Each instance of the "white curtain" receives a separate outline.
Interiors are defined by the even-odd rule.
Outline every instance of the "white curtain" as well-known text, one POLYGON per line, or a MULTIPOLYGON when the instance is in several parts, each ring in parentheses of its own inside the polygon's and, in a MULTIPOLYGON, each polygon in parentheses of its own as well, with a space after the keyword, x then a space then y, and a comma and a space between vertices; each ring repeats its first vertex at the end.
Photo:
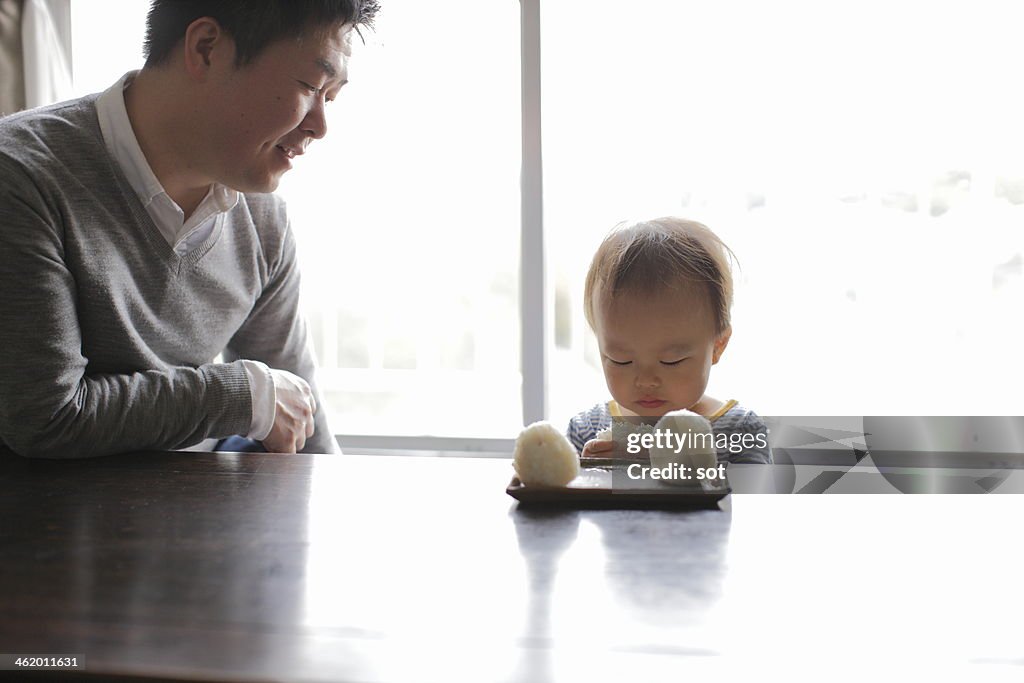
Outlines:
POLYGON ((24 0, 22 11, 22 36, 26 109, 68 99, 72 96, 72 77, 70 23, 70 0, 24 0))
POLYGON ((24 107, 24 73, 22 55, 21 22, 21 11, 23 0, 0 0, 0 116, 16 112, 24 107))

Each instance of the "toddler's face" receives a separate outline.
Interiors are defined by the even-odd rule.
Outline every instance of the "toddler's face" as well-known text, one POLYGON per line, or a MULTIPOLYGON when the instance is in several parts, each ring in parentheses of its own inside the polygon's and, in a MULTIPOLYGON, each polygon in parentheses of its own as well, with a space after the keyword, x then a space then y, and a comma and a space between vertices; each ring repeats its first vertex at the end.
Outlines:
POLYGON ((701 296, 691 291, 671 290, 661 294, 622 293, 606 302, 599 298, 595 307, 595 324, 606 381, 613 398, 626 413, 657 418, 672 410, 689 409, 701 412, 698 405, 704 395, 712 365, 716 363, 728 342, 730 330, 720 335, 715 335, 713 315, 701 296))

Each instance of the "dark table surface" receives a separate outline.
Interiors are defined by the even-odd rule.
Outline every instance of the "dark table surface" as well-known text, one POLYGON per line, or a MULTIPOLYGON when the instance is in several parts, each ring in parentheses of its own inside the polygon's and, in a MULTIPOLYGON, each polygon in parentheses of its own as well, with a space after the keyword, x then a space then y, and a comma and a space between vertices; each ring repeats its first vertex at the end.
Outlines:
POLYGON ((796 677, 911 667, 916 673, 962 673, 976 679, 1019 680, 1024 672, 1020 619, 1024 605, 1024 553, 1019 552, 1024 496, 732 495, 718 509, 697 511, 534 510, 521 507, 503 492, 512 474, 509 459, 391 456, 289 456, 260 454, 140 453, 75 462, 36 461, 0 455, 0 654, 80 654, 90 675, 189 680, 424 681, 680 681, 682 675, 751 680, 775 669, 796 677))

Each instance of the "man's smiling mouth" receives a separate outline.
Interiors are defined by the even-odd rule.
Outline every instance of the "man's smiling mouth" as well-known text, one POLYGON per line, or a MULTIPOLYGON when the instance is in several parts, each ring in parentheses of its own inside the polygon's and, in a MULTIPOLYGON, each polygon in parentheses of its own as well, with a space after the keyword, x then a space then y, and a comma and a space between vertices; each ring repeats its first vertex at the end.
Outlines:
POLYGON ((304 150, 285 146, 281 145, 275 145, 280 150, 290 159, 303 154, 304 150))

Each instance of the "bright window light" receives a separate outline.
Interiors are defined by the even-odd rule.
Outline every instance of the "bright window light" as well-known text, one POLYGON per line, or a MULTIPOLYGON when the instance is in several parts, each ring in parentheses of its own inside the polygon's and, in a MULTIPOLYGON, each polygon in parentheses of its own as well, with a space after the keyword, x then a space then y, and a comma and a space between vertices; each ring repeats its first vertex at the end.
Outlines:
POLYGON ((582 286, 590 258, 604 234, 621 219, 674 214, 703 221, 738 254, 733 336, 729 349, 711 376, 710 395, 737 400, 764 415, 1024 414, 1022 343, 1024 220, 1024 102, 1015 91, 1024 49, 1017 35, 1022 10, 1009 2, 869 1, 843 4, 790 0, 768 3, 732 0, 695 3, 560 0, 542 3, 545 191, 545 226, 557 257, 556 357, 551 361, 553 413, 559 421, 608 397, 599 369, 595 342, 583 319, 582 286))
POLYGON ((143 44, 145 33, 145 23, 149 2, 141 0, 72 0, 70 4, 71 14, 73 85, 76 97, 105 90, 126 72, 141 67, 143 63, 143 44))
MULTIPOLYGON (((556 424, 607 396, 581 303, 584 274, 597 242, 616 222, 633 217, 678 214, 705 222, 738 254, 733 339, 708 388, 716 398, 734 398, 763 414, 1024 414, 1021 306, 1024 294, 1024 137, 1017 134, 1024 107, 1013 86, 1024 49, 1014 33, 1024 10, 1000 1, 938 3, 870 0, 841 6, 804 1, 687 3, 561 0, 541 3, 545 225, 555 292, 555 356, 549 359, 551 415, 556 424)), ((520 427, 518 292, 519 177, 519 4, 462 0, 447 14, 460 19, 441 34, 427 29, 439 19, 413 0, 390 0, 352 62, 352 81, 331 108, 329 132, 281 183, 300 243, 305 299, 335 428, 343 433, 508 436, 520 427)), ((145 3, 138 0, 73 0, 75 75, 78 92, 99 91, 140 60, 145 3)))
MULTIPOLYGON (((452 0, 440 17, 435 8, 414 0, 387 0, 377 18, 376 31, 364 31, 365 46, 358 41, 350 67, 350 82, 328 109, 328 136, 314 145, 283 180, 278 192, 288 203, 303 274, 303 295, 334 430, 347 434, 428 435, 470 437, 510 437, 519 431, 522 413, 519 362, 518 285, 520 139, 519 9, 516 2, 484 3, 473 0, 452 0)), ((147 3, 74 0, 75 81, 81 93, 105 89, 125 71, 140 65, 147 3)))

